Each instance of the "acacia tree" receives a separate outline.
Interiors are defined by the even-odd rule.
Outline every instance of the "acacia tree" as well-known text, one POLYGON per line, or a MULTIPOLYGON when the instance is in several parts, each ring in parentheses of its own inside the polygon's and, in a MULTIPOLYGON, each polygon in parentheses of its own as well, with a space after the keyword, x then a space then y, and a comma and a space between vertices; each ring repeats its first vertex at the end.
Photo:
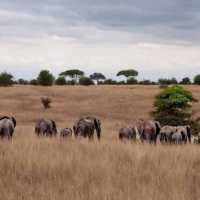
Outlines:
POLYGON ((117 75, 118 76, 124 76, 128 79, 127 80, 130 78, 134 79, 133 78, 135 79, 138 75, 138 72, 136 70, 132 69, 127 69, 129 70, 123 70, 118 72, 117 75))
POLYGON ((180 82, 180 84, 186 85, 191 84, 191 81, 189 77, 184 77, 180 82))
POLYGON ((167 88, 163 90, 156 96, 154 104, 155 110, 152 114, 155 120, 159 120, 162 125, 180 125, 191 124, 191 119, 192 115, 191 108, 191 103, 196 101, 193 96, 191 92, 184 89, 183 87, 179 86, 173 86, 167 88))
POLYGON ((99 84, 99 80, 104 80, 107 78, 101 73, 94 73, 90 75, 90 78, 93 80, 97 81, 97 84, 99 84))
POLYGON ((77 83, 79 82, 77 81, 81 78, 80 77, 84 75, 84 72, 80 70, 76 69, 71 69, 73 70, 68 70, 61 73, 60 72, 60 76, 63 76, 68 77, 72 79, 77 83))

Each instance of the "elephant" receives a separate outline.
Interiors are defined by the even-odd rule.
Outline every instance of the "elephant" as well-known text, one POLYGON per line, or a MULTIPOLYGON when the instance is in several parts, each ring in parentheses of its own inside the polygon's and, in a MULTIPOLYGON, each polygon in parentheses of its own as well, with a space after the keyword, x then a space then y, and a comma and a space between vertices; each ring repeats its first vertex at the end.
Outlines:
POLYGON ((172 141, 172 137, 175 132, 176 134, 176 126, 171 126, 167 125, 165 126, 164 126, 161 128, 159 136, 160 136, 160 142, 163 143, 169 143, 169 145, 172 141))
POLYGON ((175 144, 181 144, 183 141, 183 137, 181 133, 179 132, 177 132, 173 134, 171 140, 172 143, 175 144))
POLYGON ((124 127, 126 128, 121 128, 119 131, 119 139, 121 140, 125 139, 132 140, 136 140, 137 132, 136 128, 134 127, 124 127))
POLYGON ((64 137, 62 138, 67 137, 71 137, 72 135, 72 129, 70 128, 65 128, 61 130, 60 133, 60 137, 64 137))
POLYGON ((141 142, 147 141, 147 142, 156 144, 157 140, 157 135, 158 137, 161 128, 160 123, 158 121, 146 120, 148 121, 143 120, 139 120, 137 123, 136 127, 138 131, 140 138, 141 142))
POLYGON ((191 131, 191 127, 188 125, 184 126, 177 126, 176 128, 176 132, 181 134, 182 135, 182 139, 184 143, 187 143, 188 140, 190 144, 191 142, 191 135, 192 137, 191 131))
POLYGON ((199 132, 197 136, 192 136, 192 139, 190 140, 192 140, 194 144, 200 144, 200 134, 199 132))
POLYGON ((35 131, 36 135, 41 136, 56 136, 57 132, 57 129, 55 121, 51 120, 43 119, 39 119, 36 123, 35 127, 35 131))
POLYGON ((101 124, 100 120, 94 117, 93 117, 87 116, 89 117, 83 117, 78 120, 74 125, 73 128, 75 137, 76 137, 80 136, 85 138, 88 137, 89 139, 93 139, 94 135, 94 131, 96 130, 98 140, 100 140, 101 136, 101 124))
POLYGON ((17 122, 16 124, 16 119, 13 117, 9 117, 5 116, 1 118, 0 119, 0 138, 4 139, 3 138, 11 139, 12 138, 17 122))

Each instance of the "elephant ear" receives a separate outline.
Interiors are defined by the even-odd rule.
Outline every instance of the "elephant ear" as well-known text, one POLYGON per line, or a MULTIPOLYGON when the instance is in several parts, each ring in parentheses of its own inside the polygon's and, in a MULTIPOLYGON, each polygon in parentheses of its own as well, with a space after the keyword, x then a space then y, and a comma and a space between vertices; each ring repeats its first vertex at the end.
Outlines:
POLYGON ((17 124, 16 122, 16 119, 13 117, 9 118, 11 119, 14 125, 15 128, 17 124))
POLYGON ((97 134, 98 139, 100 140, 101 134, 101 124, 100 120, 99 120, 95 118, 94 121, 94 123, 97 134))

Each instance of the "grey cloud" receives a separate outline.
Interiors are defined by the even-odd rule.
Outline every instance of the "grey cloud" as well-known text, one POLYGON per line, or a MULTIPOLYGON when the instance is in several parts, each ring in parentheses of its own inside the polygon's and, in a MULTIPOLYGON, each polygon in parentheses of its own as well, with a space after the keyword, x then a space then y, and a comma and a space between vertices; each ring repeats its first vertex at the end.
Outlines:
MULTIPOLYGON (((129 35, 128 41, 134 38, 145 41, 158 41, 162 42, 170 41, 187 42, 197 44, 200 40, 200 0, 148 0, 74 0, 42 0, 44 1, 36 0, 8 0, 0 2, 0 17, 2 12, 5 17, 0 19, 0 26, 1 30, 0 37, 39 37, 42 35, 57 35, 63 37, 73 37, 79 40, 90 42, 96 37, 91 37, 91 41, 86 29, 82 29, 87 32, 81 32, 80 27, 95 27, 99 33, 104 34, 108 31, 125 33, 125 36, 129 35)), ((98 39, 101 40, 102 36, 98 39)))

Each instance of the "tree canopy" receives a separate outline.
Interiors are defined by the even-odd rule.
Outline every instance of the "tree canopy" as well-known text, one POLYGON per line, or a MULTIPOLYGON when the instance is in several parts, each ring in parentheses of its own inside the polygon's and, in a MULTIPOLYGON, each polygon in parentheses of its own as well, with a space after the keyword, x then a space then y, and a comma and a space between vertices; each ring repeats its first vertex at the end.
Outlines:
POLYGON ((80 70, 76 69, 71 69, 73 70, 68 70, 61 73, 60 72, 60 76, 64 76, 69 77, 77 81, 81 76, 84 76, 84 72, 80 70))
POLYGON ((98 80, 96 81, 100 80, 104 80, 107 78, 101 73, 94 73, 90 75, 90 78, 94 80, 98 80))
POLYGON ((49 86, 53 85, 54 81, 54 76, 47 70, 42 70, 39 74, 37 80, 38 84, 44 86, 49 86))
POLYGON ((195 76, 194 79, 194 84, 200 85, 200 74, 199 74, 195 76))
POLYGON ((183 78, 180 82, 180 84, 187 85, 187 84, 191 84, 191 81, 189 77, 187 77, 183 78))
POLYGON ((129 70, 123 70, 118 72, 117 75, 118 76, 125 76, 126 78, 130 77, 134 77, 138 76, 138 72, 136 70, 132 69, 127 69, 129 70))

